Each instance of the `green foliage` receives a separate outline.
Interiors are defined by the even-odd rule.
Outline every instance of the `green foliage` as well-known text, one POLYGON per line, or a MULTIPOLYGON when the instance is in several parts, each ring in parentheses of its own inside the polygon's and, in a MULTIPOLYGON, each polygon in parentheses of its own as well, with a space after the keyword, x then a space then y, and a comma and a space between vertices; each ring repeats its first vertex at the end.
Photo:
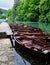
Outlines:
POLYGON ((11 20, 12 18, 12 21, 18 21, 16 20, 21 21, 33 21, 38 22, 36 21, 43 22, 50 22, 50 0, 21 0, 23 1, 19 0, 15 0, 15 2, 12 10, 10 10, 12 11, 8 10, 8 16, 11 20))
POLYGON ((40 14, 39 19, 39 21, 44 22, 50 22, 50 0, 42 0, 40 1, 39 10, 40 14))
POLYGON ((49 23, 50 21, 50 9, 49 11, 46 15, 46 16, 48 20, 49 23))
POLYGON ((6 18, 5 12, 4 14, 0 8, 0 20, 2 18, 6 18))
POLYGON ((2 15, 2 10, 0 8, 0 19, 2 15))
POLYGON ((38 7, 39 3, 40 0, 23 0, 23 2, 16 8, 17 16, 18 19, 16 20, 23 20, 28 21, 26 20, 31 21, 38 21, 39 9, 38 11, 39 5, 38 7))
POLYGON ((7 12, 7 16, 8 20, 12 20, 12 10, 10 8, 7 12))
POLYGON ((0 15, 3 13, 1 9, 0 10, 0 15))
POLYGON ((10 17, 12 14, 12 10, 10 8, 7 13, 7 17, 10 17))
POLYGON ((7 15, 3 14, 2 13, 1 18, 5 19, 7 17, 5 16, 7 15))
POLYGON ((16 10, 17 6, 19 6, 20 2, 20 0, 14 0, 14 5, 12 9, 12 16, 13 20, 12 21, 14 22, 16 18, 17 13, 16 10))

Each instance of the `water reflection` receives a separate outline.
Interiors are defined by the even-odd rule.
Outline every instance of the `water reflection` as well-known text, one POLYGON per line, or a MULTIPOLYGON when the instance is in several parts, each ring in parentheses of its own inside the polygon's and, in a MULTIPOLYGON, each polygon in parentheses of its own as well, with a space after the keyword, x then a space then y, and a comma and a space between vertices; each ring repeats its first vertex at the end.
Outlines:
POLYGON ((40 25, 38 27, 42 29, 44 31, 45 31, 46 34, 50 34, 50 23, 40 23, 42 22, 38 23, 40 25))
POLYGON ((33 57, 26 52, 24 50, 24 52, 20 49, 18 47, 14 48, 17 50, 15 51, 14 52, 15 56, 17 65, 50 65, 50 60, 46 61, 48 60, 45 61, 42 61, 34 57, 33 57))

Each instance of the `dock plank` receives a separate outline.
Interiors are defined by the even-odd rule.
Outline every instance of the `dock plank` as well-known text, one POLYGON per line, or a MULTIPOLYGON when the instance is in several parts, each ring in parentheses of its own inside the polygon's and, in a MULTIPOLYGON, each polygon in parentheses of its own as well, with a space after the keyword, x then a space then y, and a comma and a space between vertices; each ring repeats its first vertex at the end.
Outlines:
POLYGON ((7 35, 12 35, 13 34, 11 29, 8 23, 6 22, 2 22, 0 25, 0 33, 5 32, 6 32, 7 35))
POLYGON ((6 38, 7 39, 0 39, 0 65, 16 65, 15 57, 13 53, 13 49, 11 44, 10 39, 6 38))

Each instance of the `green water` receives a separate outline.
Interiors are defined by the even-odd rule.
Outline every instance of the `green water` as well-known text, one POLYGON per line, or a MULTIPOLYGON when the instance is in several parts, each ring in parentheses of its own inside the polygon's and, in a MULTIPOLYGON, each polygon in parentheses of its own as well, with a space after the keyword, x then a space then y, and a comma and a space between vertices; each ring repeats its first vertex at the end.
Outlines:
POLYGON ((27 25, 37 27, 43 30, 45 33, 50 35, 50 23, 46 23, 38 22, 27 22, 23 21, 25 22, 20 22, 18 23, 22 23, 27 25))

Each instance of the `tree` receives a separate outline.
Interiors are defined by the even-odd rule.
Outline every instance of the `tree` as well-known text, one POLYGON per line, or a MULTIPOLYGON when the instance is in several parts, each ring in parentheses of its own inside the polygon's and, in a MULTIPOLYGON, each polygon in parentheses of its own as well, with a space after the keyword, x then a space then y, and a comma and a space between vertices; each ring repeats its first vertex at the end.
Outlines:
POLYGON ((16 7, 20 4, 20 0, 14 0, 14 5, 12 9, 12 13, 13 21, 14 22, 17 14, 16 13, 16 7))
POLYGON ((13 21, 12 12, 12 10, 10 8, 7 12, 7 15, 8 21, 13 21))
POLYGON ((50 22, 50 0, 15 0, 13 8, 11 12, 12 12, 12 16, 10 17, 12 17, 12 21, 16 21, 14 20, 18 21, 16 20, 25 21, 33 21, 38 22, 36 21, 45 22, 50 22))
POLYGON ((2 10, 0 8, 0 18, 3 18, 2 14, 3 14, 2 10))
POLYGON ((50 22, 50 0, 42 0, 40 1, 39 10, 40 12, 39 21, 44 22, 50 22))
POLYGON ((7 13, 7 17, 13 16, 12 15, 12 10, 10 8, 7 13))
POLYGON ((18 13, 16 17, 18 18, 16 19, 23 20, 36 21, 38 21, 39 11, 39 4, 40 0, 23 0, 23 1, 16 9, 18 10, 16 12, 18 13))
POLYGON ((1 9, 0 10, 0 15, 3 13, 1 9))

